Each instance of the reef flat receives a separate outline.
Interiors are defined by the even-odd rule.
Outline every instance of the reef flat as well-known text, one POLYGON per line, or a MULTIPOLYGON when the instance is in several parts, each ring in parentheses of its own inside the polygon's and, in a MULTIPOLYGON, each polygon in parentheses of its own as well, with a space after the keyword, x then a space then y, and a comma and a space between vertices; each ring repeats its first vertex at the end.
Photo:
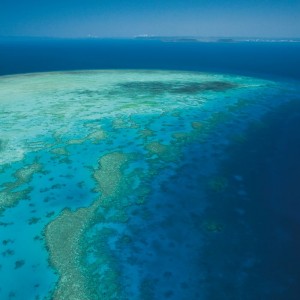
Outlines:
POLYGON ((106 198, 115 198, 118 193, 118 189, 121 179, 120 170, 122 166, 126 161, 126 155, 119 153, 110 153, 101 158, 100 163, 100 169, 94 172, 94 176, 98 183, 101 194, 101 197, 88 207, 79 209, 74 212, 66 209, 53 221, 47 225, 45 233, 46 242, 48 247, 50 257, 50 261, 54 268, 58 271, 60 278, 56 289, 52 299, 97 299, 97 295, 93 295, 91 290, 88 285, 88 279, 84 274, 84 270, 81 270, 80 262, 83 255, 82 237, 89 225, 94 220, 96 211, 106 198))
MULTIPOLYGON (((297 98, 298 86, 288 83, 281 83, 249 77, 191 72, 163 71, 106 70, 94 71, 39 73, 0 77, 1 129, 0 152, 0 240, 3 249, 0 258, 0 299, 29 299, 83 300, 104 299, 206 299, 209 294, 206 279, 213 277, 208 266, 216 266, 210 259, 211 242, 225 234, 229 225, 211 208, 211 204, 222 206, 231 201, 225 194, 231 185, 232 179, 243 182, 238 174, 230 174, 219 171, 221 163, 228 157, 227 148, 232 145, 239 146, 247 142, 246 130, 251 126, 259 129, 265 126, 263 117, 281 105, 297 98)), ((242 188, 239 196, 245 196, 242 188)))

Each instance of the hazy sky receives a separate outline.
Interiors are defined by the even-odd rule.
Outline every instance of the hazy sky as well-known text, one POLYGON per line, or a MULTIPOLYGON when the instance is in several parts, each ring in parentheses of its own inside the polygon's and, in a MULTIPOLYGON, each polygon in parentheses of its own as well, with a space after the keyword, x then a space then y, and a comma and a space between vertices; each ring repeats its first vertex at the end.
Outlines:
POLYGON ((24 35, 33 36, 84 37, 90 35, 102 37, 127 37, 144 34, 155 35, 239 36, 276 37, 300 37, 300 0, 164 0, 55 0, 0 0, 0 36, 24 35))

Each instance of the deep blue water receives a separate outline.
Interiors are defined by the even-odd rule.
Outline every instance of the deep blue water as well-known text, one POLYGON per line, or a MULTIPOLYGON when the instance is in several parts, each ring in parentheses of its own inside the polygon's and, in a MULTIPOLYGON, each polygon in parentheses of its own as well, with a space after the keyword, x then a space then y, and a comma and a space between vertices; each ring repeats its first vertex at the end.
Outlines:
MULTIPOLYGON (((210 205, 204 209, 198 201, 203 195, 198 194, 204 190, 201 184, 203 157, 199 158, 202 144, 194 143, 185 149, 178 174, 165 176, 173 180, 164 181, 163 174, 154 180, 153 185, 158 187, 140 210, 151 212, 155 217, 146 224, 134 218, 128 224, 136 229, 133 246, 141 250, 134 252, 134 259, 140 263, 142 277, 149 278, 156 291, 149 291, 149 299, 203 299, 203 287, 205 287, 205 299, 214 300, 231 299, 235 300, 278 299, 298 300, 300 296, 300 261, 299 257, 300 249, 299 235, 300 229, 300 166, 299 162, 300 144, 300 96, 294 95, 290 102, 277 106, 262 118, 264 126, 245 129, 245 142, 229 145, 220 153, 214 148, 216 160, 220 161, 217 173, 229 179, 226 188, 219 193, 206 192, 210 205), (217 220, 221 226, 203 233, 203 218, 217 220), (185 264, 185 254, 193 258, 193 264, 185 264), (196 253, 204 243, 205 255, 196 253), (152 258, 147 257, 148 251, 156 254, 152 258)), ((278 80, 297 82, 300 78, 300 43, 167 43, 156 41, 110 40, 0 40, 0 75, 61 70, 96 69, 168 69, 204 71, 247 75, 278 80)), ((222 125, 210 138, 222 139, 222 125)))
POLYGON ((300 43, 277 43, 255 42, 221 43, 170 42, 135 40, 96 40, 90 39, 86 40, 26 39, 2 39, 0 41, 0 75, 8 74, 38 72, 61 70, 96 69, 161 69, 192 70, 251 75, 261 77, 287 79, 300 79, 300 43))

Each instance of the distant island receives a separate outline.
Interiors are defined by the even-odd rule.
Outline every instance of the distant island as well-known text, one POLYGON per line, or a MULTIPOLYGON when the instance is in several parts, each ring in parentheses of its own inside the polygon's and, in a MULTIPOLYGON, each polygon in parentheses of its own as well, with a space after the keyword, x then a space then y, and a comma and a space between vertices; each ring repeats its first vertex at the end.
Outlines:
POLYGON ((300 42, 300 38, 271 38, 245 37, 241 38, 237 37, 196 37, 190 36, 192 37, 184 36, 162 36, 142 35, 138 35, 140 36, 135 36, 134 39, 141 40, 158 40, 164 42, 207 42, 212 43, 210 42, 223 43, 227 43, 250 42, 269 42, 273 43, 280 42, 300 42))

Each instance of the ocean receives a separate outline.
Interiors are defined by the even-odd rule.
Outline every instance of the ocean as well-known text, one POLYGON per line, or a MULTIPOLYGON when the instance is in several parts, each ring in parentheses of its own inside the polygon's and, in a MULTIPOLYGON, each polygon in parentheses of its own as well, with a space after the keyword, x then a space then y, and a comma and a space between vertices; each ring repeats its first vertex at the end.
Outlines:
POLYGON ((237 74, 270 78, 293 79, 299 80, 300 76, 299 68, 300 64, 300 42, 262 42, 210 43, 184 42, 165 42, 157 40, 143 40, 85 39, 77 40, 51 39, 1 38, 0 43, 0 75, 37 72, 69 70, 96 69, 151 69, 184 70, 200 71, 237 74))
POLYGON ((229 43, 166 42, 155 40, 106 40, 88 39, 74 40, 1 38, 0 43, 0 209, 0 299, 67 299, 90 300, 107 299, 154 300, 158 299, 195 300, 243 299, 298 300, 300 292, 299 230, 300 226, 300 54, 300 43, 235 42, 229 43))

